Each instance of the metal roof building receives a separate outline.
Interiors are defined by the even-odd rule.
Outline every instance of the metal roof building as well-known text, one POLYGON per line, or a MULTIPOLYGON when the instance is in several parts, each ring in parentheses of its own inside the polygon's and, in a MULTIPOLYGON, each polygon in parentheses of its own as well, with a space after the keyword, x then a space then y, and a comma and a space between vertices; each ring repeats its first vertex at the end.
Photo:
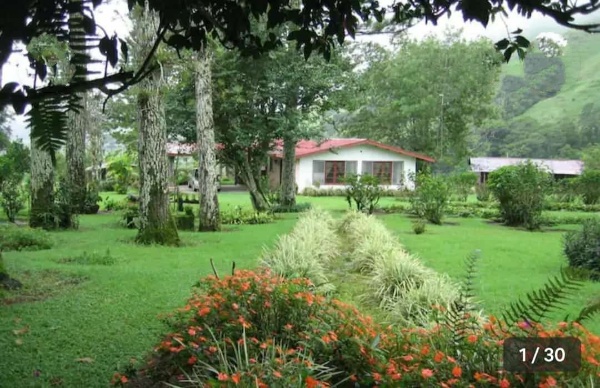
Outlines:
POLYGON ((472 171, 480 174, 480 183, 486 182, 488 173, 505 166, 516 165, 523 163, 529 160, 540 167, 545 169, 557 178, 561 178, 581 175, 583 168, 583 162, 579 160, 563 160, 541 159, 511 158, 493 157, 474 157, 469 159, 469 164, 472 171))

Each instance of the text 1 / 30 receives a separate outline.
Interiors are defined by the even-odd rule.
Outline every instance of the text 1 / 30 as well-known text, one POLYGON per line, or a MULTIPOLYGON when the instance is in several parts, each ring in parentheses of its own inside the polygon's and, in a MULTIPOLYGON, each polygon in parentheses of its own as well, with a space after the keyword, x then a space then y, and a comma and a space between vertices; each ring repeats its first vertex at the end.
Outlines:
POLYGON ((509 372, 575 372, 579 370, 581 366, 581 343, 579 339, 574 337, 541 338, 513 337, 505 340, 503 346, 503 359, 504 369, 509 372))

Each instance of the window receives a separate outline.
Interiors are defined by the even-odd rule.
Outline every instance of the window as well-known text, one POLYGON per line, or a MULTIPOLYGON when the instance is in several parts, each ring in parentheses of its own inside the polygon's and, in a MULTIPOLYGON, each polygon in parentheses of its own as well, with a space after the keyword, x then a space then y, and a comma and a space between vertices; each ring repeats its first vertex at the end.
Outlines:
POLYGON ((383 185, 390 185, 392 181, 392 162, 373 162, 373 175, 379 178, 379 182, 383 185))
POLYGON ((357 174, 357 161, 319 161, 315 160, 313 163, 313 171, 312 175, 313 185, 330 184, 342 184, 342 179, 348 174, 357 174))
POLYGON ((313 180, 312 184, 315 186, 321 185, 325 183, 325 173, 324 175, 325 167, 325 162, 323 161, 319 161, 315 160, 314 162, 313 160, 313 173, 312 180, 313 180))
POLYGON ((362 161, 362 174, 369 174, 378 177, 381 185, 402 185, 404 177, 404 162, 391 162, 369 161, 362 161))
POLYGON ((345 161, 325 161, 325 184, 342 184, 341 180, 345 175, 345 161))

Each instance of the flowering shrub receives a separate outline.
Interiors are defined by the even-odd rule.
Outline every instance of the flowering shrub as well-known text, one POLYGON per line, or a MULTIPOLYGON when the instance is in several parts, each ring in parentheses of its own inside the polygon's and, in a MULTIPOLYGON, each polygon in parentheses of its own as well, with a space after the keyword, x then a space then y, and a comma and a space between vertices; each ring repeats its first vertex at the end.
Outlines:
MULTIPOLYGON (((560 323, 555 330, 521 324, 509 330, 500 328, 500 322, 491 316, 485 325, 474 326, 459 336, 448 325, 438 324, 429 329, 398 329, 380 326, 354 308, 336 300, 312 294, 310 282, 305 279, 286 280, 269 272, 238 271, 235 275, 220 280, 211 275, 201 281, 197 290, 185 306, 168 320, 172 331, 157 345, 145 364, 139 369, 114 375, 112 385, 123 386, 150 387, 164 381, 178 386, 213 387, 327 387, 336 385, 362 387, 385 386, 412 387, 435 386, 450 387, 489 386, 504 387, 523 386, 524 376, 506 373, 501 367, 501 346, 504 339, 515 334, 544 336, 575 336, 582 340, 582 370, 577 374, 559 373, 536 375, 536 387, 564 386, 586 382, 598 383, 600 374, 598 358, 600 351, 600 338, 589 333, 579 324, 560 323)), ((440 307, 435 311, 443 316, 445 310, 440 307)))
POLYGON ((114 385, 132 382, 134 386, 148 386, 163 381, 183 385, 197 375, 206 386, 218 386, 219 382, 243 386, 293 386, 326 387, 325 382, 332 383, 354 380, 362 384, 373 385, 384 371, 382 364, 376 361, 384 358, 379 350, 370 346, 380 332, 368 317, 363 317, 356 308, 311 292, 312 284, 306 279, 285 279, 265 271, 261 272, 239 271, 234 275, 220 280, 213 276, 203 279, 198 289, 185 306, 168 321, 173 331, 165 337, 155 349, 147 363, 137 373, 128 375, 117 374, 113 380, 114 385))

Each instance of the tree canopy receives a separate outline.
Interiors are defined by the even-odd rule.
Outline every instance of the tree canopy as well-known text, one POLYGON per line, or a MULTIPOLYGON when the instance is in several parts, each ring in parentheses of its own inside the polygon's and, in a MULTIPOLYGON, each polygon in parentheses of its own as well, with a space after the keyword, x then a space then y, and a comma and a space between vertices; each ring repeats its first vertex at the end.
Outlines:
MULTIPOLYGON (((418 0, 405 3, 398 2, 387 9, 374 0, 322 0, 314 1, 250 0, 242 2, 233 0, 127 0, 130 8, 148 1, 150 8, 157 11, 160 19, 154 43, 146 59, 137 68, 130 70, 119 66, 119 57, 128 55, 127 44, 115 35, 110 37, 95 21, 93 10, 109 0, 25 0, 3 3, 3 15, 0 19, 0 65, 5 64, 18 42, 27 45, 43 35, 50 35, 63 42, 70 37, 69 14, 84 14, 78 27, 83 35, 76 39, 89 51, 99 51, 105 58, 106 65, 104 74, 84 80, 76 73, 65 84, 48 84, 31 87, 13 82, 7 83, 0 91, 0 108, 11 104, 18 113, 24 113, 30 104, 35 108, 30 120, 34 128, 47 128, 32 134, 39 146, 52 152, 64 143, 64 132, 60 128, 67 110, 78 110, 77 101, 68 98, 75 92, 96 88, 111 96, 139 82, 153 71, 152 57, 162 42, 176 49, 188 48, 200 50, 210 36, 227 47, 238 49, 242 55, 257 56, 280 45, 281 41, 276 33, 262 34, 253 29, 253 19, 264 18, 268 30, 291 24, 287 40, 295 42, 307 58, 314 50, 328 59, 331 55, 333 46, 344 43, 346 35, 354 36, 362 23, 374 20, 381 22, 386 17, 397 25, 409 24, 417 19, 435 23, 455 10, 463 15, 465 21, 476 21, 485 26, 497 15, 513 9, 522 16, 530 17, 534 13, 543 14, 568 27, 588 31, 599 31, 599 23, 582 25, 574 22, 575 16, 591 13, 600 8, 600 3, 594 0, 581 4, 572 3, 561 0, 478 0, 466 1, 452 0, 442 3, 430 0, 418 0), (109 63, 113 71, 108 72, 109 63), (116 83, 120 86, 108 87, 116 83)), ((507 61, 515 51, 522 57, 530 43, 516 30, 512 35, 495 44, 496 49, 503 52, 507 61)), ((54 64, 48 57, 28 55, 31 65, 42 82, 54 64)), ((81 64, 93 61, 87 55, 71 56, 70 63, 77 68, 86 69, 81 64)))

